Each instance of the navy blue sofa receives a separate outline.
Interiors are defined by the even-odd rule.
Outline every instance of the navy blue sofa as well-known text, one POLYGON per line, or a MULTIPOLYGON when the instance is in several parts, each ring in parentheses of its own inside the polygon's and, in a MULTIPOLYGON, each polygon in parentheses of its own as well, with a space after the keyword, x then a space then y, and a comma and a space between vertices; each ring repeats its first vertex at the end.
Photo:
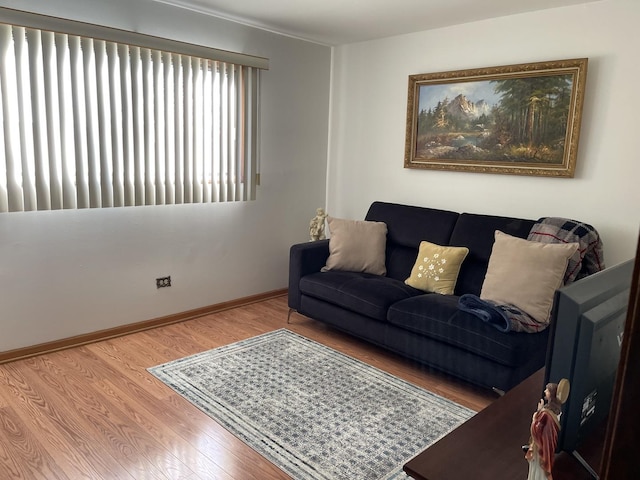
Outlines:
POLYGON ((503 332, 458 309, 458 297, 463 294, 480 294, 494 240, 495 229, 516 237, 526 238, 535 220, 465 213, 374 201, 364 219, 386 223, 388 231, 386 249, 386 276, 340 271, 320 271, 329 256, 329 239, 293 245, 290 250, 288 303, 291 310, 326 324, 426 365, 480 386, 506 391, 512 388, 544 365, 548 340, 548 329, 538 333, 503 332), (403 283, 409 276, 417 256, 419 245, 423 240, 440 245, 467 246, 469 253, 463 263, 453 295, 426 293, 403 283))

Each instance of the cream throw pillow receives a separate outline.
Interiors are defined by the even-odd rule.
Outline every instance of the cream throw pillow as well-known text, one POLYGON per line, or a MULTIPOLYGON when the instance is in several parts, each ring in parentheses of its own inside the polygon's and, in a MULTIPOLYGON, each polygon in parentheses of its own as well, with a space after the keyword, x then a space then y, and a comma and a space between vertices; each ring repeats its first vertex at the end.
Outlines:
POLYGON ((348 220, 331 217, 327 217, 328 226, 330 234, 329 245, 330 254, 325 266, 322 271, 336 270, 364 272, 380 275, 386 275, 385 255, 387 228, 386 223, 368 221, 348 220))
POLYGON ((421 241, 418 255, 410 276, 405 282, 408 285, 427 292, 432 292, 449 295, 453 294, 461 266, 469 251, 468 247, 460 247, 442 246, 425 241, 421 241))
POLYGON ((481 293, 479 298, 503 304, 512 304, 530 315, 539 322, 548 324, 555 292, 562 284, 568 261, 578 248, 578 243, 567 244, 534 242, 511 236, 496 230, 495 239, 481 293))

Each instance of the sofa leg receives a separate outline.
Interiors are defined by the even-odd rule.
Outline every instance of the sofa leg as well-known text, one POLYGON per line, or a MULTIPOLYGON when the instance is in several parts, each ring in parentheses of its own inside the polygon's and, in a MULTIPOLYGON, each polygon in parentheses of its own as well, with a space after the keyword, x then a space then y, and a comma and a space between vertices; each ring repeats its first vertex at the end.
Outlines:
POLYGON ((288 324, 292 323, 290 321, 291 314, 294 312, 296 312, 296 310, 292 308, 289 308, 288 314, 287 317, 287 324, 288 324))
POLYGON ((492 387, 492 390, 496 393, 501 397, 505 395, 505 391, 502 390, 495 387, 492 387))

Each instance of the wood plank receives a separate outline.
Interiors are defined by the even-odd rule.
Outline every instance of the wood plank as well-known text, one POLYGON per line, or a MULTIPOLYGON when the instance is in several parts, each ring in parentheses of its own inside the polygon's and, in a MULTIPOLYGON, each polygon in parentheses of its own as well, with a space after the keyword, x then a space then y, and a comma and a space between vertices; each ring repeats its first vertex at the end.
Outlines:
MULTIPOLYGON (((0 368, 0 378, 3 386, 1 390, 11 405, 16 415, 15 423, 22 422, 34 437, 47 439, 45 446, 60 467, 72 478, 108 478, 128 480, 133 479, 114 458, 110 457, 97 448, 91 435, 83 429, 78 427, 73 414, 69 410, 68 400, 61 402, 46 393, 43 394, 28 383, 24 375, 25 366, 19 362, 16 364, 8 364, 0 368)), ((4 432, 1 438, 4 445, 10 445, 9 439, 4 432)), ((23 478, 33 478, 29 475, 23 478)))
POLYGON ((66 419, 72 422, 73 428, 83 432, 91 439, 91 443, 102 455, 107 454, 118 461, 133 478, 144 478, 166 480, 170 478, 158 463, 166 457, 151 437, 144 435, 133 422, 129 422, 121 416, 117 408, 113 405, 107 404, 97 390, 75 382, 68 375, 64 380, 52 375, 40 358, 32 358, 24 362, 29 368, 24 369, 21 374, 25 381, 37 391, 45 392, 49 402, 66 403, 66 419))
POLYGON ((0 478, 30 478, 47 480, 52 479, 69 479, 57 461, 53 459, 40 440, 34 436, 33 431, 27 427, 18 414, 10 406, 0 410, 0 429, 3 440, 0 444, 0 478))
POLYGON ((475 388, 428 369, 300 315, 294 314, 290 324, 286 324, 288 309, 285 295, 175 323, 0 365, 0 479, 103 478, 130 480, 134 478, 202 480, 286 480, 291 478, 254 451, 208 416, 147 372, 149 367, 282 328, 289 329, 475 410, 480 410, 497 398, 492 392, 475 388))

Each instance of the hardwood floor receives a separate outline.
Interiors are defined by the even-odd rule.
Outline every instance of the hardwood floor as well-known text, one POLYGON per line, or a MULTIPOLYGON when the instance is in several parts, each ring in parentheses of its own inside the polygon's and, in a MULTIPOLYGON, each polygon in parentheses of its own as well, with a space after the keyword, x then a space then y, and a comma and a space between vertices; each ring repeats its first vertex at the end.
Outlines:
POLYGON ((265 480, 290 478, 146 371, 148 367, 280 328, 287 328, 375 366, 475 410, 482 409, 496 398, 491 392, 476 389, 420 367, 399 357, 357 340, 300 315, 293 314, 291 324, 286 323, 288 307, 284 296, 187 321, 96 343, 0 365, 0 479, 104 479, 265 480))

